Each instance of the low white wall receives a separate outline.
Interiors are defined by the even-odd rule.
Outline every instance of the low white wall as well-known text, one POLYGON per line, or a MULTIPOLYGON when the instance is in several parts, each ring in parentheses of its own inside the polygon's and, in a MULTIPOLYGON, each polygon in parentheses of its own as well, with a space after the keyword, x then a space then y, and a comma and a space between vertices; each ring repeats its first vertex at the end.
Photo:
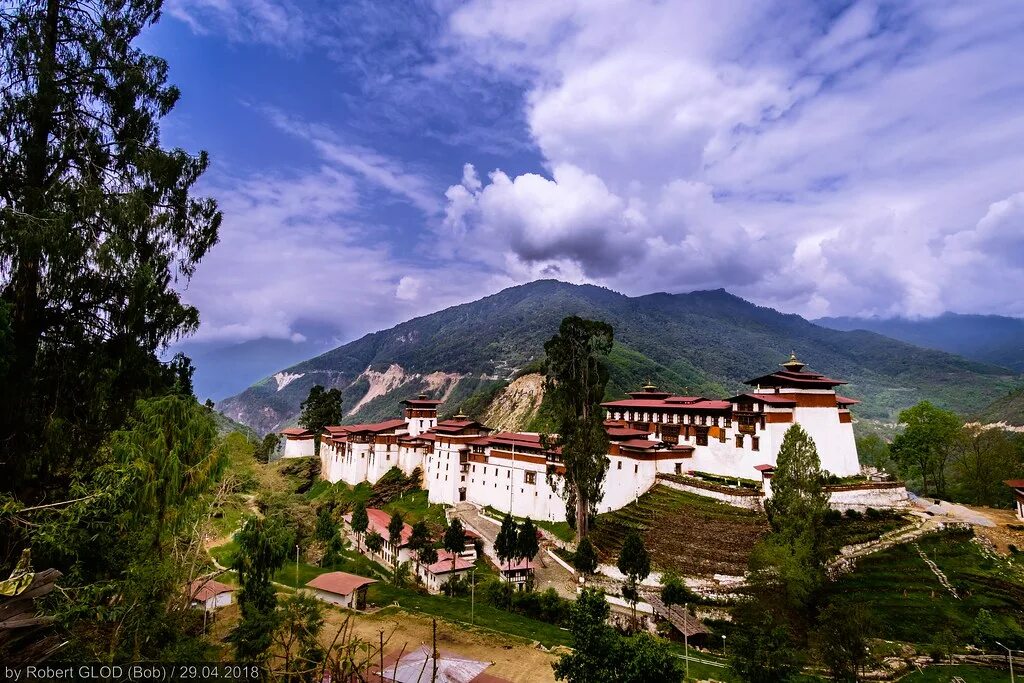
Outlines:
POLYGON ((736 495, 695 485, 691 485, 663 478, 659 478, 656 483, 678 490, 706 497, 713 498, 734 506, 754 510, 762 510, 762 495, 736 495))
POLYGON ((882 509, 901 508, 909 506, 910 502, 905 486, 901 484, 896 486, 888 485, 867 484, 863 487, 853 488, 845 488, 830 491, 830 506, 834 509, 843 511, 849 509, 863 511, 869 508, 882 509))

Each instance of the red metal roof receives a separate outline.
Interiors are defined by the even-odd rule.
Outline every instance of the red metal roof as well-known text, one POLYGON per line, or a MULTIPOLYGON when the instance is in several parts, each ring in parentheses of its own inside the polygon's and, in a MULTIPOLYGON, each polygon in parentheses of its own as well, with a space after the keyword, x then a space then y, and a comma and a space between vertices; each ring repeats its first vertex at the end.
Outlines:
POLYGON ((452 565, 452 553, 446 550, 438 550, 438 561, 430 565, 425 567, 426 571, 434 575, 467 570, 473 568, 474 564, 455 554, 455 566, 454 571, 452 565))
POLYGON ((847 382, 826 377, 821 374, 804 369, 798 372, 783 370, 746 381, 745 384, 752 385, 765 385, 794 386, 807 385, 832 387, 844 384, 847 382))
POLYGON ((776 469, 775 466, 768 464, 754 465, 754 469, 760 472, 772 472, 776 469))
POLYGON ((1008 480, 1004 481, 1004 484, 1012 488, 1017 489, 1024 489, 1024 479, 1019 479, 1015 480, 1008 480))
POLYGON ((290 436, 297 436, 312 435, 312 431, 308 429, 300 427, 290 427, 280 431, 280 435, 281 434, 287 437, 290 436))
POLYGON ((861 401, 851 398, 843 396, 837 395, 836 398, 837 403, 843 405, 851 405, 860 403, 861 401))
POLYGON ((530 560, 517 560, 511 563, 507 562, 501 564, 501 572, 506 573, 512 571, 527 569, 531 569, 530 560))
POLYGON ((627 440, 620 443, 620 447, 624 447, 641 450, 653 450, 661 448, 660 442, 648 440, 649 439, 630 439, 632 440, 627 440))
POLYGON ((193 581, 187 586, 187 592, 190 599, 195 601, 204 602, 220 594, 234 591, 234 588, 210 578, 204 579, 200 578, 193 581))
POLYGON ((443 403, 443 401, 438 399, 415 398, 413 399, 407 399, 402 401, 401 403, 412 406, 418 406, 435 407, 443 403))
POLYGON ((321 574, 305 584, 310 587, 340 595, 348 595, 362 587, 377 582, 376 580, 344 572, 337 571, 321 574))
POLYGON ((691 408, 695 410, 727 410, 731 409, 731 402, 724 400, 711 400, 705 399, 692 404, 685 405, 684 408, 691 408))
POLYGON ((397 418, 376 423, 363 423, 348 425, 342 425, 341 427, 346 433, 368 432, 372 432, 376 433, 390 430, 406 426, 406 420, 397 418))

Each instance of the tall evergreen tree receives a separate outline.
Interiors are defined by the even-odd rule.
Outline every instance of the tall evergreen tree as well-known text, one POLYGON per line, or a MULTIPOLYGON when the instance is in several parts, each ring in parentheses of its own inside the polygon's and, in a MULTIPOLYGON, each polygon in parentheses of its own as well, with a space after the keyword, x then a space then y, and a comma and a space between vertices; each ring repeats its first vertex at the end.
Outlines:
POLYGON ((611 351, 613 340, 613 329, 608 323, 571 316, 562 320, 558 333, 545 344, 545 398, 550 404, 558 431, 556 442, 560 445, 565 472, 564 477, 549 474, 549 482, 556 486, 566 503, 567 520, 582 538, 587 535, 590 517, 595 516, 603 491, 603 484, 608 465, 608 441, 603 425, 603 411, 600 406, 608 379, 608 371, 601 359, 611 351))
POLYGON ((767 584, 765 593, 773 599, 781 598, 786 609, 802 618, 809 618, 818 589, 824 584, 827 555, 825 541, 825 516, 829 509, 829 495, 823 488, 824 476, 814 441, 799 424, 795 424, 786 431, 778 454, 775 473, 772 479, 772 497, 764 504, 771 531, 756 547, 751 557, 751 567, 758 583, 767 584))
POLYGON ((362 500, 356 502, 355 506, 353 510, 350 523, 353 530, 357 535, 357 550, 361 552, 360 542, 369 525, 369 520, 365 504, 362 500))
POLYGON ((524 560, 530 560, 538 554, 539 550, 539 543, 537 537, 537 528, 528 516, 520 526, 517 534, 516 545, 516 558, 524 560))
POLYGON ((580 540, 574 555, 574 566, 576 570, 585 575, 590 575, 596 572, 598 565, 598 558, 594 547, 589 538, 585 537, 580 540))
POLYGON ((319 457, 320 439, 326 426, 340 424, 342 417, 342 403, 341 394, 338 389, 325 390, 322 385, 313 385, 307 397, 301 404, 301 413, 297 424, 314 432, 314 445, 315 455, 319 457))
POLYGON ((457 556, 465 550, 465 530, 461 522, 458 518, 453 518, 445 532, 443 539, 443 548, 451 554, 452 566, 452 571, 455 570, 457 556))
POLYGON ((631 604, 634 627, 636 622, 636 605, 639 599, 639 583, 650 574, 651 567, 650 558, 642 539, 636 531, 632 529, 625 538, 617 562, 617 567, 627 578, 627 584, 623 589, 623 596, 631 604))
POLYGON ((284 564, 291 546, 291 538, 279 524, 266 518, 249 517, 236 536, 238 547, 233 567, 237 573, 240 585, 238 599, 242 617, 228 638, 234 643, 235 655, 239 661, 264 661, 268 655, 273 636, 278 624, 276 592, 271 580, 272 574, 284 564))
POLYGON ((198 262, 216 242, 220 216, 213 201, 194 197, 191 190, 208 165, 207 155, 161 148, 158 123, 177 103, 180 91, 167 83, 167 63, 135 46, 138 35, 160 17, 159 0, 27 0, 6 5, 0 13, 0 71, 4 87, 0 105, 0 268, 0 297, 9 312, 9 362, 0 382, 0 460, 8 464, 2 487, 29 499, 65 489, 70 476, 91 469, 97 448, 110 432, 120 426, 137 399, 167 391, 175 381, 174 373, 160 365, 156 353, 167 343, 197 327, 198 311, 180 301, 180 282, 190 279, 198 262))
POLYGON ((503 520, 494 544, 494 549, 499 561, 507 567, 510 567, 511 560, 516 557, 518 550, 518 526, 511 514, 506 514, 503 520))
POLYGON ((404 522, 400 513, 396 512, 391 516, 387 529, 388 533, 388 541, 392 550, 393 580, 397 584, 399 580, 399 567, 400 563, 399 554, 399 547, 401 542, 404 526, 404 522))

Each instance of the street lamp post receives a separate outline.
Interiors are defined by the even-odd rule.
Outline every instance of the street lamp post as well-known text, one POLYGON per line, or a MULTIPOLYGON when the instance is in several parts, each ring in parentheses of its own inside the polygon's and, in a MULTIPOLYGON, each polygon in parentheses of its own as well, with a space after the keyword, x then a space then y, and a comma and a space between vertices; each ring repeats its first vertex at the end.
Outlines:
POLYGON ((725 655, 726 649, 726 635, 724 634, 722 635, 723 651, 723 656, 725 655))
POLYGON ((1006 650, 1009 662, 1010 669, 1011 683, 1015 682, 1014 674, 1012 654, 1016 651, 1009 648, 996 640, 997 645, 1005 650, 1006 650))
POLYGON ((471 571, 471 625, 475 625, 475 574, 476 568, 474 567, 471 571))

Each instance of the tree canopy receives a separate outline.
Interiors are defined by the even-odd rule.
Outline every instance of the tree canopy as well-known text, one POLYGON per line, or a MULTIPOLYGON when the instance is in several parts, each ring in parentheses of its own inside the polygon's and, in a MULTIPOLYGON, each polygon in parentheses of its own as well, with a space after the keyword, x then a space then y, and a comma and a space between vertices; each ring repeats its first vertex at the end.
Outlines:
POLYGON ((301 405, 301 411, 298 421, 299 425, 312 431, 315 436, 314 443, 315 455, 319 455, 320 437, 326 426, 340 424, 342 417, 342 401, 341 392, 337 389, 326 390, 323 386, 318 384, 311 387, 308 395, 301 405))
POLYGON ((139 49, 135 39, 160 16, 160 3, 148 0, 109 3, 98 0, 34 0, 7 6, 0 15, 0 66, 5 91, 0 105, 0 235, 0 299, 4 304, 5 344, 9 352, 0 371, 0 460, 8 463, 2 489, 34 497, 49 489, 65 490, 74 474, 88 468, 101 442, 124 421, 138 399, 164 393, 174 385, 176 372, 161 364, 156 354, 168 343, 198 327, 198 310, 181 301, 182 286, 217 240, 220 215, 213 200, 195 197, 191 190, 210 163, 206 155, 161 147, 159 121, 175 107, 180 91, 167 82, 168 63, 139 49))
POLYGON ((608 465, 608 441, 603 425, 603 411, 600 406, 608 380, 608 371, 603 359, 612 350, 613 330, 608 323, 571 316, 562 320, 558 333, 545 343, 545 396, 554 419, 565 472, 564 477, 548 476, 566 502, 566 518, 581 537, 587 535, 590 518, 595 515, 603 492, 603 484, 608 465))

